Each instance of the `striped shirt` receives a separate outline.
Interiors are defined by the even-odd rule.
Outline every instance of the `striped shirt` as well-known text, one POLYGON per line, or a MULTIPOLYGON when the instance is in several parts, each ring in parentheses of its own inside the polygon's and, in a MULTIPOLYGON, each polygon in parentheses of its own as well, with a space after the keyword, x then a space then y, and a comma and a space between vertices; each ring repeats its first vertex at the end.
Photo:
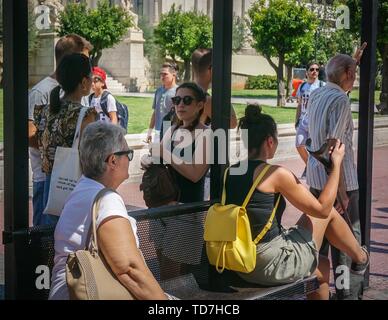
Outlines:
MULTIPOLYGON (((342 167, 345 179, 346 191, 358 190, 357 172, 354 157, 352 138, 354 129, 350 105, 350 101, 344 90, 337 85, 329 82, 326 86, 316 89, 310 96, 308 109, 309 125, 309 132, 311 140, 311 146, 312 150, 318 150, 328 138, 336 138, 341 140, 345 145, 345 155, 343 160, 342 167)), ((327 181, 327 175, 323 165, 309 154, 307 169, 307 184, 311 187, 318 190, 322 190, 327 181)))

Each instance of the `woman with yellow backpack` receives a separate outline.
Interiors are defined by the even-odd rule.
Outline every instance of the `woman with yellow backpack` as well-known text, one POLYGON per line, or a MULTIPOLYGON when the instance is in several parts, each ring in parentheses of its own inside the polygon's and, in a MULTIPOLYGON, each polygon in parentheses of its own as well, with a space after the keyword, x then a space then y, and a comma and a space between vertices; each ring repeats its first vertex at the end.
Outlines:
MULTIPOLYGON (((350 272, 361 275, 365 272, 369 264, 369 256, 365 246, 361 248, 345 221, 333 207, 339 183, 340 170, 345 148, 338 139, 335 147, 330 150, 333 167, 323 191, 317 200, 288 169, 277 165, 269 166, 267 160, 273 158, 278 145, 276 124, 271 116, 262 113, 259 105, 248 105, 245 111, 245 116, 240 120, 239 127, 248 131, 247 150, 248 148, 247 171, 244 175, 231 175, 227 172, 224 179, 224 189, 221 203, 213 205, 209 210, 205 225, 205 239, 207 243, 207 253, 211 264, 215 265, 218 271, 222 272, 224 268, 236 271, 245 281, 270 286, 289 283, 313 274, 317 275, 320 285, 319 290, 309 295, 308 299, 329 299, 329 278, 330 266, 328 258, 318 255, 324 236, 331 244, 351 257, 353 262, 350 272), (285 198, 304 214, 293 228, 284 229, 281 224, 281 218, 286 205, 285 198), (252 243, 255 250, 252 254, 252 243)), ((241 163, 234 166, 240 167, 241 163)))

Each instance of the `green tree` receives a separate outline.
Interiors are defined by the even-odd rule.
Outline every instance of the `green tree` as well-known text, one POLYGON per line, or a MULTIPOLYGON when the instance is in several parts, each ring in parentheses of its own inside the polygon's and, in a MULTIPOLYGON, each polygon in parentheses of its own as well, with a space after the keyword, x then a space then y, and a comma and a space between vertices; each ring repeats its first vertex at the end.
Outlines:
POLYGON ((254 3, 248 12, 250 20, 250 28, 253 39, 253 45, 256 50, 266 58, 277 74, 278 86, 278 106, 285 106, 285 96, 284 67, 286 60, 286 56, 298 50, 302 47, 305 48, 309 45, 312 46, 314 33, 317 23, 317 19, 316 15, 303 6, 299 5, 296 0, 270 0, 267 7, 265 0, 259 0, 254 3), (277 64, 271 59, 275 57, 279 59, 277 64))
POLYGON ((336 9, 339 4, 337 0, 333 0, 329 1, 327 0, 319 4, 312 4, 311 9, 316 11, 320 19, 315 32, 314 41, 314 55, 308 60, 314 60, 320 62, 325 63, 332 57, 338 53, 352 55, 355 47, 359 41, 359 38, 347 29, 336 29, 334 19, 338 18, 337 16, 336 9))
MULTIPOLYGON (((388 114, 388 2, 386 1, 380 0, 378 7, 378 15, 377 46, 378 56, 381 66, 382 82, 381 86, 380 103, 377 107, 382 114, 388 114)), ((344 4, 349 7, 350 17, 350 30, 356 37, 360 38, 361 32, 361 23, 362 15, 361 0, 337 0, 339 4, 344 4)))
POLYGON ((28 50, 29 56, 33 54, 38 48, 40 44, 39 36, 39 32, 37 28, 36 29, 35 21, 36 17, 34 11, 36 3, 32 0, 29 0, 28 3, 28 50))
POLYGON ((65 9, 59 15, 59 25, 58 32, 61 37, 70 33, 75 33, 82 36, 91 42, 94 48, 91 55, 93 59, 93 64, 97 66, 102 54, 102 50, 106 48, 110 48, 122 40, 123 37, 133 24, 132 17, 121 7, 110 5, 107 0, 100 0, 96 9, 87 8, 85 3, 73 4, 68 4, 65 9))
POLYGON ((198 48, 212 47, 212 23, 207 15, 193 11, 187 12, 182 12, 181 8, 176 9, 174 4, 168 13, 162 15, 159 25, 155 29, 155 40, 160 46, 164 55, 169 55, 176 63, 178 58, 182 59, 184 63, 184 80, 189 81, 191 74, 190 62, 192 53, 198 48))
POLYGON ((247 32, 247 28, 246 21, 242 18, 238 16, 233 13, 233 26, 232 33, 233 31, 232 38, 232 50, 233 52, 237 52, 242 49, 245 43, 248 39, 247 32))
MULTIPOLYGON (((310 62, 314 61, 320 64, 324 64, 337 53, 342 53, 352 55, 355 47, 359 41, 356 36, 350 30, 334 28, 335 21, 333 21, 333 17, 335 17, 335 11, 336 7, 333 3, 329 4, 329 1, 323 1, 319 4, 312 2, 309 9, 316 13, 319 20, 316 28, 314 32, 314 39, 312 45, 304 41, 296 50, 286 55, 287 77, 288 86, 287 87, 287 95, 288 97, 292 89, 292 66, 305 66, 310 62)), ((304 3, 309 2, 305 0, 304 3)))

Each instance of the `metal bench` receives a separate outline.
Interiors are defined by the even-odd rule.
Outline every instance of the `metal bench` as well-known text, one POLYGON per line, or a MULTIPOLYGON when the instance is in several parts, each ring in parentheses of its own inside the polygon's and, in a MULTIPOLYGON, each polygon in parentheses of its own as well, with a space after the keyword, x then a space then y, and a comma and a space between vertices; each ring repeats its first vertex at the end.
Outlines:
MULTIPOLYGON (((140 242, 140 248, 150 269, 164 290, 169 293, 181 299, 197 300, 206 300, 243 299, 247 300, 268 299, 305 299, 306 294, 315 291, 319 286, 316 277, 309 277, 290 284, 273 287, 258 286, 244 281, 232 272, 226 271, 221 275, 217 273, 214 267, 209 265, 204 247, 203 234, 203 225, 206 212, 211 202, 201 202, 146 210, 130 211, 129 214, 137 220, 138 234, 140 242)), ((38 276, 35 269, 40 265, 47 265, 52 271, 54 254, 54 226, 38 226, 12 235, 19 238, 18 244, 27 246, 27 254, 22 257, 23 263, 17 263, 20 270, 14 270, 22 276, 23 290, 20 298, 33 299, 47 299, 49 291, 48 289, 37 289, 35 282, 38 276)))

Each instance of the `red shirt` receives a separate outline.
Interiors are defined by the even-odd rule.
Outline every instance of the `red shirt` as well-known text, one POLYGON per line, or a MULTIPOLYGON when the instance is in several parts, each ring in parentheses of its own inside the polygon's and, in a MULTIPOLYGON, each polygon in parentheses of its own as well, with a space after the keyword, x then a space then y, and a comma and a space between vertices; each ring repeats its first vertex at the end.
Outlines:
POLYGON ((303 84, 303 80, 299 79, 294 79, 292 80, 292 84, 294 91, 292 92, 292 96, 295 97, 296 97, 296 94, 299 87, 302 82, 303 84))

